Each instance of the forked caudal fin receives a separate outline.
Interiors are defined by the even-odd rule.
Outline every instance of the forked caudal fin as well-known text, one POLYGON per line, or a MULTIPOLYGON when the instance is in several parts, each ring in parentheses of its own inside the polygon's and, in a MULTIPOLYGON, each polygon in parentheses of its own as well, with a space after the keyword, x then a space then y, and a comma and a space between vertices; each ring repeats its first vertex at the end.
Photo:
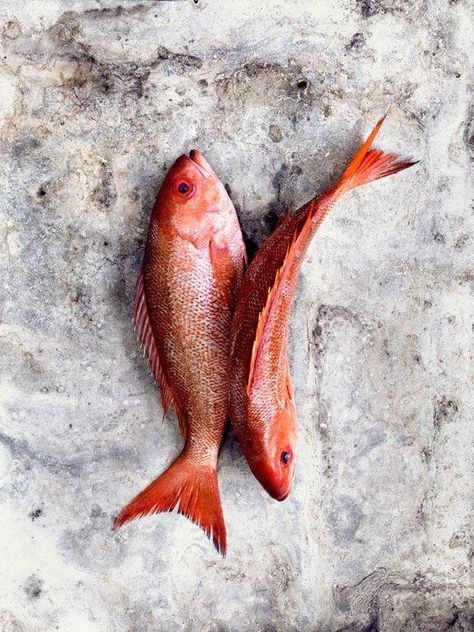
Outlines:
POLYGON ((196 464, 183 452, 161 476, 154 481, 131 501, 120 513, 114 521, 113 529, 117 529, 125 523, 139 517, 155 513, 170 511, 176 508, 178 512, 184 515, 202 528, 208 537, 212 539, 217 550, 224 556, 226 552, 226 531, 218 488, 216 471, 212 466, 196 464))
POLYGON ((402 160, 395 154, 384 153, 383 151, 370 148, 381 127, 387 115, 386 113, 377 123, 364 143, 355 155, 345 170, 336 186, 341 193, 362 185, 396 173, 409 167, 415 165, 419 161, 412 161, 402 160))

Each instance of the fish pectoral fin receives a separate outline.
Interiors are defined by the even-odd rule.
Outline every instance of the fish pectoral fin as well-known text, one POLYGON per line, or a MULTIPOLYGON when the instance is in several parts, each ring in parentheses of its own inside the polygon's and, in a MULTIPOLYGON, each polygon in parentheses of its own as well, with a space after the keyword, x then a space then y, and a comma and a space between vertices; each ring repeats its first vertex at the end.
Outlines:
MULTIPOLYGON (((142 345, 154 376, 161 389, 161 396, 165 415, 174 402, 172 392, 161 365, 157 346, 151 325, 145 294, 143 265, 142 263, 137 283, 133 311, 133 319, 135 323, 138 337, 142 345)), ((183 435, 183 424, 180 419, 180 428, 183 435)), ((181 417, 178 410, 178 418, 181 417)))
POLYGON ((222 245, 212 239, 209 242, 209 254, 214 278, 218 288, 223 291, 229 302, 233 301, 235 297, 231 295, 237 288, 237 278, 238 270, 229 248, 226 244, 222 245))
POLYGON ((212 539, 217 550, 224 556, 226 552, 226 531, 218 488, 216 469, 209 465, 204 465, 194 462, 184 451, 171 465, 166 471, 132 500, 120 513, 116 518, 112 529, 116 529, 125 523, 139 517, 155 513, 170 511, 175 508, 193 522, 202 528, 208 537, 212 539))

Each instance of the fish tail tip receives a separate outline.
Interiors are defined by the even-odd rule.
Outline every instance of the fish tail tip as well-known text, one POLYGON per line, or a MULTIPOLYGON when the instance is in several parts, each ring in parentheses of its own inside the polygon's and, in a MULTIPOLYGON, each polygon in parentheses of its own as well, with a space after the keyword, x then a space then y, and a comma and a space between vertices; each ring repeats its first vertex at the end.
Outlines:
POLYGON ((175 509, 191 521, 198 525, 213 542, 218 552, 225 557, 227 548, 226 539, 226 531, 219 494, 217 482, 217 474, 214 467, 196 464, 182 454, 166 471, 132 500, 118 515, 113 522, 112 529, 116 530, 125 523, 139 517, 156 513, 171 511, 175 509))

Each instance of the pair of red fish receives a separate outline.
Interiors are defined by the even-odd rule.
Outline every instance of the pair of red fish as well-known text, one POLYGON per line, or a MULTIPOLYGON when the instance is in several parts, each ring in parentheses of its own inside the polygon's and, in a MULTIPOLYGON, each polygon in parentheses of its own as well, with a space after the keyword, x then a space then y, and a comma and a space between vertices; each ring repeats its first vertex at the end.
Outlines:
POLYGON ((226 532, 217 483, 217 460, 228 416, 253 473, 272 497, 282 501, 288 496, 294 475, 296 446, 296 416, 287 355, 288 332, 291 304, 302 260, 313 235, 336 200, 351 189, 397 172, 415 164, 370 147, 383 122, 382 117, 334 186, 292 214, 287 214, 272 235, 265 241, 246 271, 246 253, 235 209, 220 180, 202 155, 195 150, 177 159, 164 180, 151 217, 144 259, 137 286, 134 308, 134 319, 154 375, 161 388, 164 412, 174 403, 184 443, 182 452, 166 471, 127 505, 114 521, 114 528, 142 515, 176 509, 202 528, 223 555, 226 551, 226 532))

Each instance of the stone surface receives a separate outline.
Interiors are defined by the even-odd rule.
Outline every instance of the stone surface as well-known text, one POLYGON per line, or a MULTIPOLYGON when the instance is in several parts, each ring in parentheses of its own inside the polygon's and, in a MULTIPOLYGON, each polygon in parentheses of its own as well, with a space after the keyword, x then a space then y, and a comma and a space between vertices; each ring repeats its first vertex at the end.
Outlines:
POLYGON ((122 2, 107 0, 3 0, 0 6, 1 231, 0 627, 3 632, 234 631, 465 631, 474 629, 470 563, 473 486, 473 251, 472 180, 467 168, 474 152, 469 95, 473 32, 468 0, 369 0, 122 2), (283 504, 270 500, 252 477, 233 437, 227 438, 220 460, 220 483, 229 541, 229 557, 220 559, 201 531, 174 513, 152 517, 111 533, 111 520, 122 505, 177 455, 181 444, 174 416, 162 420, 160 399, 138 345, 130 319, 133 292, 150 210, 164 172, 181 152, 200 147, 229 187, 252 252, 287 208, 294 208, 334 180, 364 135, 390 104, 392 108, 378 145, 422 160, 416 168, 349 194, 326 220, 303 264, 291 332, 291 363, 299 415, 299 463, 293 494, 283 504))

